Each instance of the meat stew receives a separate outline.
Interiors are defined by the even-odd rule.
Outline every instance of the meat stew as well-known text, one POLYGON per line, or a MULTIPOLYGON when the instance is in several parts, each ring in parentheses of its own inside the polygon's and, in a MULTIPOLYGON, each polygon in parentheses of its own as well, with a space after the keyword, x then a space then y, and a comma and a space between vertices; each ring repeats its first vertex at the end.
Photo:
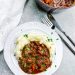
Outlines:
POLYGON ((47 48, 45 44, 42 43, 41 45, 39 41, 29 41, 31 42, 24 46, 24 47, 21 51, 21 57, 19 57, 19 61, 18 62, 21 69, 25 72, 29 74, 35 74, 45 71, 52 65, 52 61, 50 59, 50 52, 48 48, 47 48))

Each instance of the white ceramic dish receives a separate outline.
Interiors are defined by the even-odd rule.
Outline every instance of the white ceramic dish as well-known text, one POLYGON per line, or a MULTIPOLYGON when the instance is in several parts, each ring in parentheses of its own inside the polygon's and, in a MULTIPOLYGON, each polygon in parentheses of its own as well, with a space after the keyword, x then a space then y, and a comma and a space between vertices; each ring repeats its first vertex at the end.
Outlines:
POLYGON ((26 34, 32 32, 39 33, 43 33, 48 35, 52 37, 55 47, 55 53, 53 57, 54 57, 52 67, 50 68, 48 68, 48 70, 44 72, 36 74, 37 75, 52 75, 59 67, 62 60, 63 54, 63 49, 61 40, 55 31, 53 30, 49 27, 44 24, 37 22, 27 22, 29 23, 25 23, 19 26, 12 31, 9 35, 6 41, 4 49, 4 57, 7 64, 11 70, 15 75, 29 75, 27 73, 23 72, 20 68, 18 64, 18 60, 17 62, 15 55, 14 57, 15 42, 18 37, 24 34, 26 34))

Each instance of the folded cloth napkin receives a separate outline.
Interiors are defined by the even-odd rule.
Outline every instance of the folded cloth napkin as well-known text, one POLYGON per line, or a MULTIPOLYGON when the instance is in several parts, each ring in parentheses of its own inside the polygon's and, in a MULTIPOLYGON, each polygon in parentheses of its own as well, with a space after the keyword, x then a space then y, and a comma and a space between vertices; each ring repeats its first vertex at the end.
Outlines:
POLYGON ((5 41, 8 34, 13 28, 17 26, 19 22, 22 15, 24 5, 26 0, 0 0, 0 51, 3 50, 5 41))

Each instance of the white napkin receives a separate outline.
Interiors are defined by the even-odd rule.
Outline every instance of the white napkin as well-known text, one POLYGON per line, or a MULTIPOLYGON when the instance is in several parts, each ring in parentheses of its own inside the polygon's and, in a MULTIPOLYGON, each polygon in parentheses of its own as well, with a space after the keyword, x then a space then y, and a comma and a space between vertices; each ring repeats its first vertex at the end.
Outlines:
MULTIPOLYGON (((4 45, 6 38, 8 34, 13 28, 17 26, 19 22, 22 15, 24 5, 26 0, 0 0, 0 51, 3 50, 4 45)), ((13 35, 12 36, 13 38, 13 35)), ((9 40, 10 40, 10 39, 9 38, 9 40)))

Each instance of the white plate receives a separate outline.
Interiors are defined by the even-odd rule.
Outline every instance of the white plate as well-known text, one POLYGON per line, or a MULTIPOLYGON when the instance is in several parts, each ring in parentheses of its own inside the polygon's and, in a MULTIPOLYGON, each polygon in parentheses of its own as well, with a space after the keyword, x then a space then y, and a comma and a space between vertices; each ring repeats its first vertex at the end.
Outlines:
POLYGON ((48 27, 44 24, 37 22, 30 22, 23 24, 14 29, 9 35, 6 41, 4 49, 4 57, 7 64, 11 70, 15 75, 29 75, 25 73, 20 69, 20 66, 19 68, 18 63, 14 55, 15 44, 16 38, 20 36, 21 35, 26 34, 31 32, 42 33, 46 34, 52 37, 53 41, 54 41, 55 49, 55 54, 57 54, 52 57, 54 57, 54 61, 53 64, 54 64, 51 68, 44 72, 37 74, 38 75, 50 75, 54 73, 58 68, 60 65, 62 59, 63 53, 63 49, 61 40, 55 31, 53 30, 49 27, 48 27))

